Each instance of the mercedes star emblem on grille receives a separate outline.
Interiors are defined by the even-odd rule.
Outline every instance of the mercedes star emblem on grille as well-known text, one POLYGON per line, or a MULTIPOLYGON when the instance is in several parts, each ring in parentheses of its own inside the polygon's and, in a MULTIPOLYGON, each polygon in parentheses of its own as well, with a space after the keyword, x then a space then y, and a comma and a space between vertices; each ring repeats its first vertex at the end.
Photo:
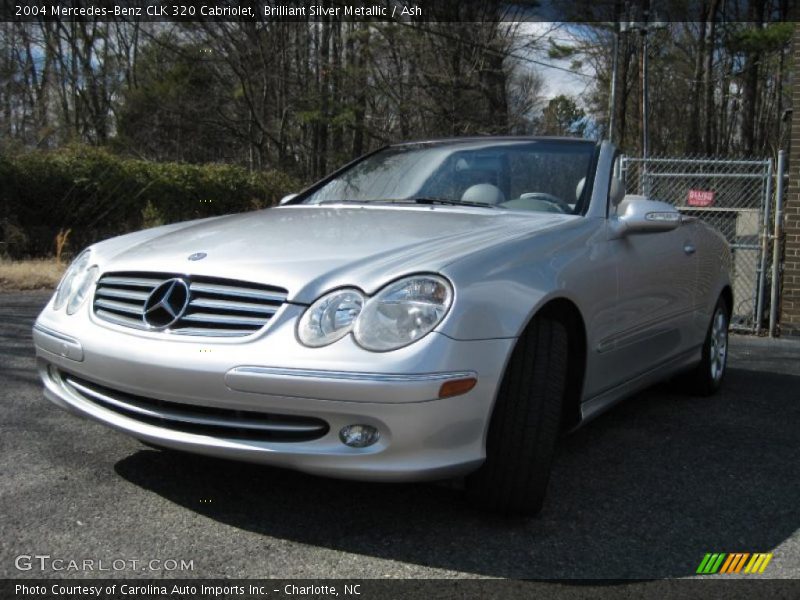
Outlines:
POLYGON ((203 252, 196 252, 198 253, 191 254, 188 258, 189 261, 196 261, 201 260, 207 256, 207 253, 203 252))
POLYGON ((190 299, 189 286, 183 279, 174 278, 164 282, 156 287, 150 294, 145 303, 143 318, 145 323, 150 327, 156 329, 165 329, 180 319, 187 307, 190 299))

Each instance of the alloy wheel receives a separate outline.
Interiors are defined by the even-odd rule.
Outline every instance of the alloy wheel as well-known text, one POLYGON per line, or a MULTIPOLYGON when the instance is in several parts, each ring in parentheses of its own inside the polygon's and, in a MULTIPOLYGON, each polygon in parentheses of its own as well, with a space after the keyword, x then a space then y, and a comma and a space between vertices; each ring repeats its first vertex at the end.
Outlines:
POLYGON ((711 333, 710 344, 710 366, 712 379, 717 382, 721 379, 725 369, 727 356, 728 334, 727 318, 724 311, 718 308, 714 316, 711 333))

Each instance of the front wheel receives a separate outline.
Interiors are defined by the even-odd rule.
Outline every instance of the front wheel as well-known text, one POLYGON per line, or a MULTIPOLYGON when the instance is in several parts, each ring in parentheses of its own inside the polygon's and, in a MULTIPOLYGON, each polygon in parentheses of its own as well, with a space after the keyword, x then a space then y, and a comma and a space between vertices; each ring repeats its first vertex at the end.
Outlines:
POLYGON ((490 422, 486 443, 486 458, 484 464, 466 479, 466 492, 470 500, 480 508, 509 514, 536 515, 541 509, 549 479, 553 454, 559 431, 563 398, 565 393, 568 353, 568 335, 563 323, 543 315, 534 318, 517 342, 504 375, 490 422))

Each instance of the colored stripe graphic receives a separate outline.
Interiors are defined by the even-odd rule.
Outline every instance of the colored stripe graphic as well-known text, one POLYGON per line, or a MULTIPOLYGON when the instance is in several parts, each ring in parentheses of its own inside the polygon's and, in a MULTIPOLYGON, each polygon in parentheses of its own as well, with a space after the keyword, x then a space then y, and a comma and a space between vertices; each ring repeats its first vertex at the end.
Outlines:
POLYGON ((750 553, 733 553, 728 555, 727 559, 721 568, 720 573, 738 573, 742 568, 749 554, 750 553))
POLYGON ((712 553, 714 554, 707 553, 701 563, 696 572, 700 574, 713 574, 717 572, 726 556, 726 553, 712 553))
POLYGON ((773 556, 771 553, 757 553, 752 555, 751 559, 744 571, 746 573, 763 573, 773 556))
POLYGON ((767 566, 773 557, 772 553, 706 553, 696 571, 697 574, 729 574, 740 573, 744 567, 744 573, 749 574, 757 574, 764 573, 767 566))
POLYGON ((768 554, 767 554, 761 566, 759 573, 763 573, 771 559, 772 559, 773 555, 774 554, 770 553, 768 554))
POLYGON ((695 573, 701 574, 705 572, 705 570, 706 566, 709 561, 711 554, 706 553, 704 557, 697 569, 695 573))
POLYGON ((728 573, 730 567, 734 560, 738 560, 739 556, 736 554, 732 553, 727 555, 727 558, 720 569, 720 573, 728 573))
POLYGON ((739 573, 742 569, 744 566, 747 559, 750 555, 749 553, 742 553, 741 558, 735 568, 736 569, 731 572, 739 573))

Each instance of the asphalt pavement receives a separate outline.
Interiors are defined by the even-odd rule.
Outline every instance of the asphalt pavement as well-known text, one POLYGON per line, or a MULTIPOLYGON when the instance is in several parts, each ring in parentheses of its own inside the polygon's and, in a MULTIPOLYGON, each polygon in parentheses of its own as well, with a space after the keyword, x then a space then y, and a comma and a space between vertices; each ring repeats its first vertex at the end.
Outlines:
POLYGON ((684 397, 665 384, 640 393, 560 442, 544 512, 534 519, 507 519, 470 509, 456 489, 438 485, 367 484, 325 479, 277 469, 152 449, 98 424, 69 415, 44 400, 35 370, 30 326, 48 297, 43 293, 0 293, 0 577, 336 577, 489 577, 547 579, 604 579, 692 577, 707 552, 773 552, 765 577, 800 578, 800 343, 733 336, 728 376, 721 394, 705 399, 684 397), (93 560, 95 566, 127 563, 123 570, 95 571, 52 569, 52 560, 93 560), (180 561, 191 562, 192 570, 179 570, 180 561), (18 558, 46 555, 49 559, 18 558))

